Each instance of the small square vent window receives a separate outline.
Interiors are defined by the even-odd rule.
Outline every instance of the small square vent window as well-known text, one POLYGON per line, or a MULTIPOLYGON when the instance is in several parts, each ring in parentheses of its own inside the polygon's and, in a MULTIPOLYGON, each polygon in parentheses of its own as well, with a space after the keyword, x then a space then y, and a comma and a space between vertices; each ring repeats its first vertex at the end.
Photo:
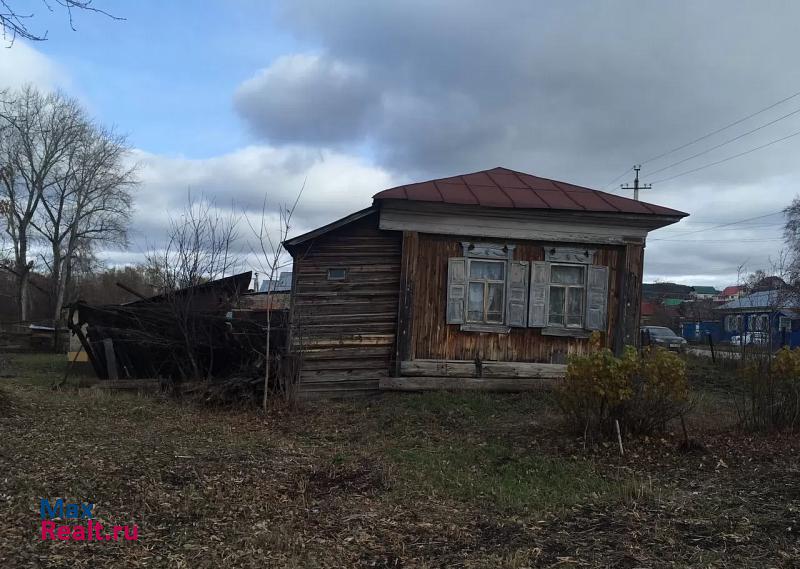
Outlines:
POLYGON ((343 268, 329 268, 327 274, 327 280, 332 281, 338 281, 345 280, 347 275, 347 270, 343 268))

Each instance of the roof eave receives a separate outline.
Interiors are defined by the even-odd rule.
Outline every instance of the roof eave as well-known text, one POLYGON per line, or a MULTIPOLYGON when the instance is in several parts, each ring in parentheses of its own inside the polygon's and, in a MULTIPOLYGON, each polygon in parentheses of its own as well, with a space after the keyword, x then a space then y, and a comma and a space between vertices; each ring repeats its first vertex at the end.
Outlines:
POLYGON ((293 249, 305 242, 310 240, 363 218, 377 211, 377 207, 374 205, 358 211, 308 232, 284 241, 283 245, 290 254, 293 252, 293 249))
POLYGON ((415 209, 419 208, 432 209, 444 208, 453 211, 480 211, 500 215, 507 215, 512 212, 517 213, 521 212, 540 219, 569 220, 579 217, 618 224, 622 221, 629 226, 642 227, 652 231, 678 222, 690 214, 677 211, 673 214, 633 213, 610 211, 595 211, 576 209, 555 209, 492 207, 473 204, 456 204, 434 201, 409 200, 400 198, 373 198, 373 207, 379 208, 386 205, 404 209, 415 209))

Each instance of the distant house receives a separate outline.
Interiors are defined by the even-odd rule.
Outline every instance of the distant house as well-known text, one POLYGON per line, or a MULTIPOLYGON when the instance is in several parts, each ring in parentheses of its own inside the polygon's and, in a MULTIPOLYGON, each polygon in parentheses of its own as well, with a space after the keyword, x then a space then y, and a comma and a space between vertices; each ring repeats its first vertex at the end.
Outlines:
POLYGON ((684 299, 672 298, 666 298, 662 300, 662 304, 665 308, 672 309, 676 309, 686 301, 684 299))
POLYGON ((780 290, 770 290, 757 292, 740 297, 717 308, 721 315, 720 320, 722 331, 722 339, 729 341, 732 336, 748 332, 762 332, 770 335, 773 349, 784 345, 795 347, 800 346, 800 304, 794 295, 790 295, 780 290))
POLYGON ((714 287, 710 286, 693 286, 691 292, 691 298, 697 300, 701 300, 712 299, 720 293, 714 287))
POLYGON ((278 279, 274 280, 264 279, 260 284, 257 291, 263 293, 270 292, 291 292, 292 272, 280 272, 278 279))
POLYGON ((654 316, 656 307, 654 303, 647 301, 643 300, 641 304, 641 325, 645 325, 651 323, 654 316))
POLYGON ((290 299, 292 276, 292 272, 281 272, 278 279, 273 280, 265 279, 259 283, 257 291, 246 293, 241 296, 240 301, 240 307, 247 310, 255 310, 266 311, 288 309, 290 304, 290 299))
POLYGON ((721 302, 729 302, 738 299, 744 291, 744 287, 739 285, 726 287, 715 299, 721 302))
POLYGON ((590 333, 600 331, 606 345, 619 352, 625 344, 638 344, 644 244, 649 231, 678 222, 686 213, 598 191, 502 168, 396 187, 376 194, 372 206, 284 243, 295 262, 291 307, 290 349, 300 356, 300 397, 348 396, 375 393, 379 388, 409 390, 466 388, 515 390, 541 384, 542 379, 563 376, 567 356, 586 352, 590 333))

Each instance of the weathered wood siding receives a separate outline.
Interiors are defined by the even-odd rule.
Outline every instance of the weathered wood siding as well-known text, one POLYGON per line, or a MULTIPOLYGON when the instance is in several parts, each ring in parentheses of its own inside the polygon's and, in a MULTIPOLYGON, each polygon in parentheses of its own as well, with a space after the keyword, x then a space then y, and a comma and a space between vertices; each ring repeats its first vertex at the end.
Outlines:
MULTIPOLYGON (((447 325, 445 316, 446 300, 447 259, 462 255, 461 242, 469 238, 405 232, 402 265, 404 270, 398 350, 398 359, 473 360, 477 357, 483 360, 552 363, 564 363, 568 355, 585 352, 588 339, 541 335, 541 330, 534 328, 512 328, 509 334, 463 332, 458 325, 447 325)), ((642 249, 640 245, 617 246, 613 245, 592 246, 596 251, 595 264, 608 266, 610 271, 608 313, 606 336, 609 346, 616 342, 617 323, 623 318, 629 327, 638 327, 638 318, 633 312, 638 311, 638 298, 629 298, 626 311, 619 310, 619 294, 622 286, 631 294, 637 295, 640 289, 642 249)), ((515 243, 514 259, 530 261, 544 260, 544 243, 503 239, 503 243, 515 243)), ((474 241, 486 241, 484 237, 474 241)))
POLYGON ((371 215, 319 237, 294 252, 294 288, 292 298, 292 349, 300 355, 300 396, 305 398, 360 395, 377 391, 379 379, 389 375, 395 352, 395 332, 397 324, 401 250, 401 233, 378 230, 377 215, 371 215), (345 268, 348 277, 343 281, 328 281, 327 274, 328 268, 345 268))

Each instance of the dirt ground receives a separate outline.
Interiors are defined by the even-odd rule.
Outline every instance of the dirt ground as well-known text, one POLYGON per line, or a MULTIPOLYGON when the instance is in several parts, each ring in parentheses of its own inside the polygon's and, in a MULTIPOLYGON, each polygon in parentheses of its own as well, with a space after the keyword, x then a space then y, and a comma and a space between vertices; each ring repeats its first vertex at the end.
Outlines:
POLYGON ((268 417, 250 410, 212 410, 156 397, 110 394, 86 388, 51 391, 46 386, 64 370, 61 361, 47 356, 17 356, 3 369, 0 381, 0 501, 5 518, 0 526, 0 566, 4 567, 478 567, 800 567, 800 442, 797 435, 755 435, 735 430, 735 415, 723 390, 707 391, 688 428, 703 447, 688 453, 678 452, 679 433, 657 438, 625 441, 625 456, 620 456, 615 444, 587 444, 578 436, 566 435, 547 393, 386 395, 377 399, 307 405, 293 412, 276 408, 268 417), (138 541, 102 542, 42 541, 39 500, 60 498, 94 503, 98 523, 138 525, 138 541))

